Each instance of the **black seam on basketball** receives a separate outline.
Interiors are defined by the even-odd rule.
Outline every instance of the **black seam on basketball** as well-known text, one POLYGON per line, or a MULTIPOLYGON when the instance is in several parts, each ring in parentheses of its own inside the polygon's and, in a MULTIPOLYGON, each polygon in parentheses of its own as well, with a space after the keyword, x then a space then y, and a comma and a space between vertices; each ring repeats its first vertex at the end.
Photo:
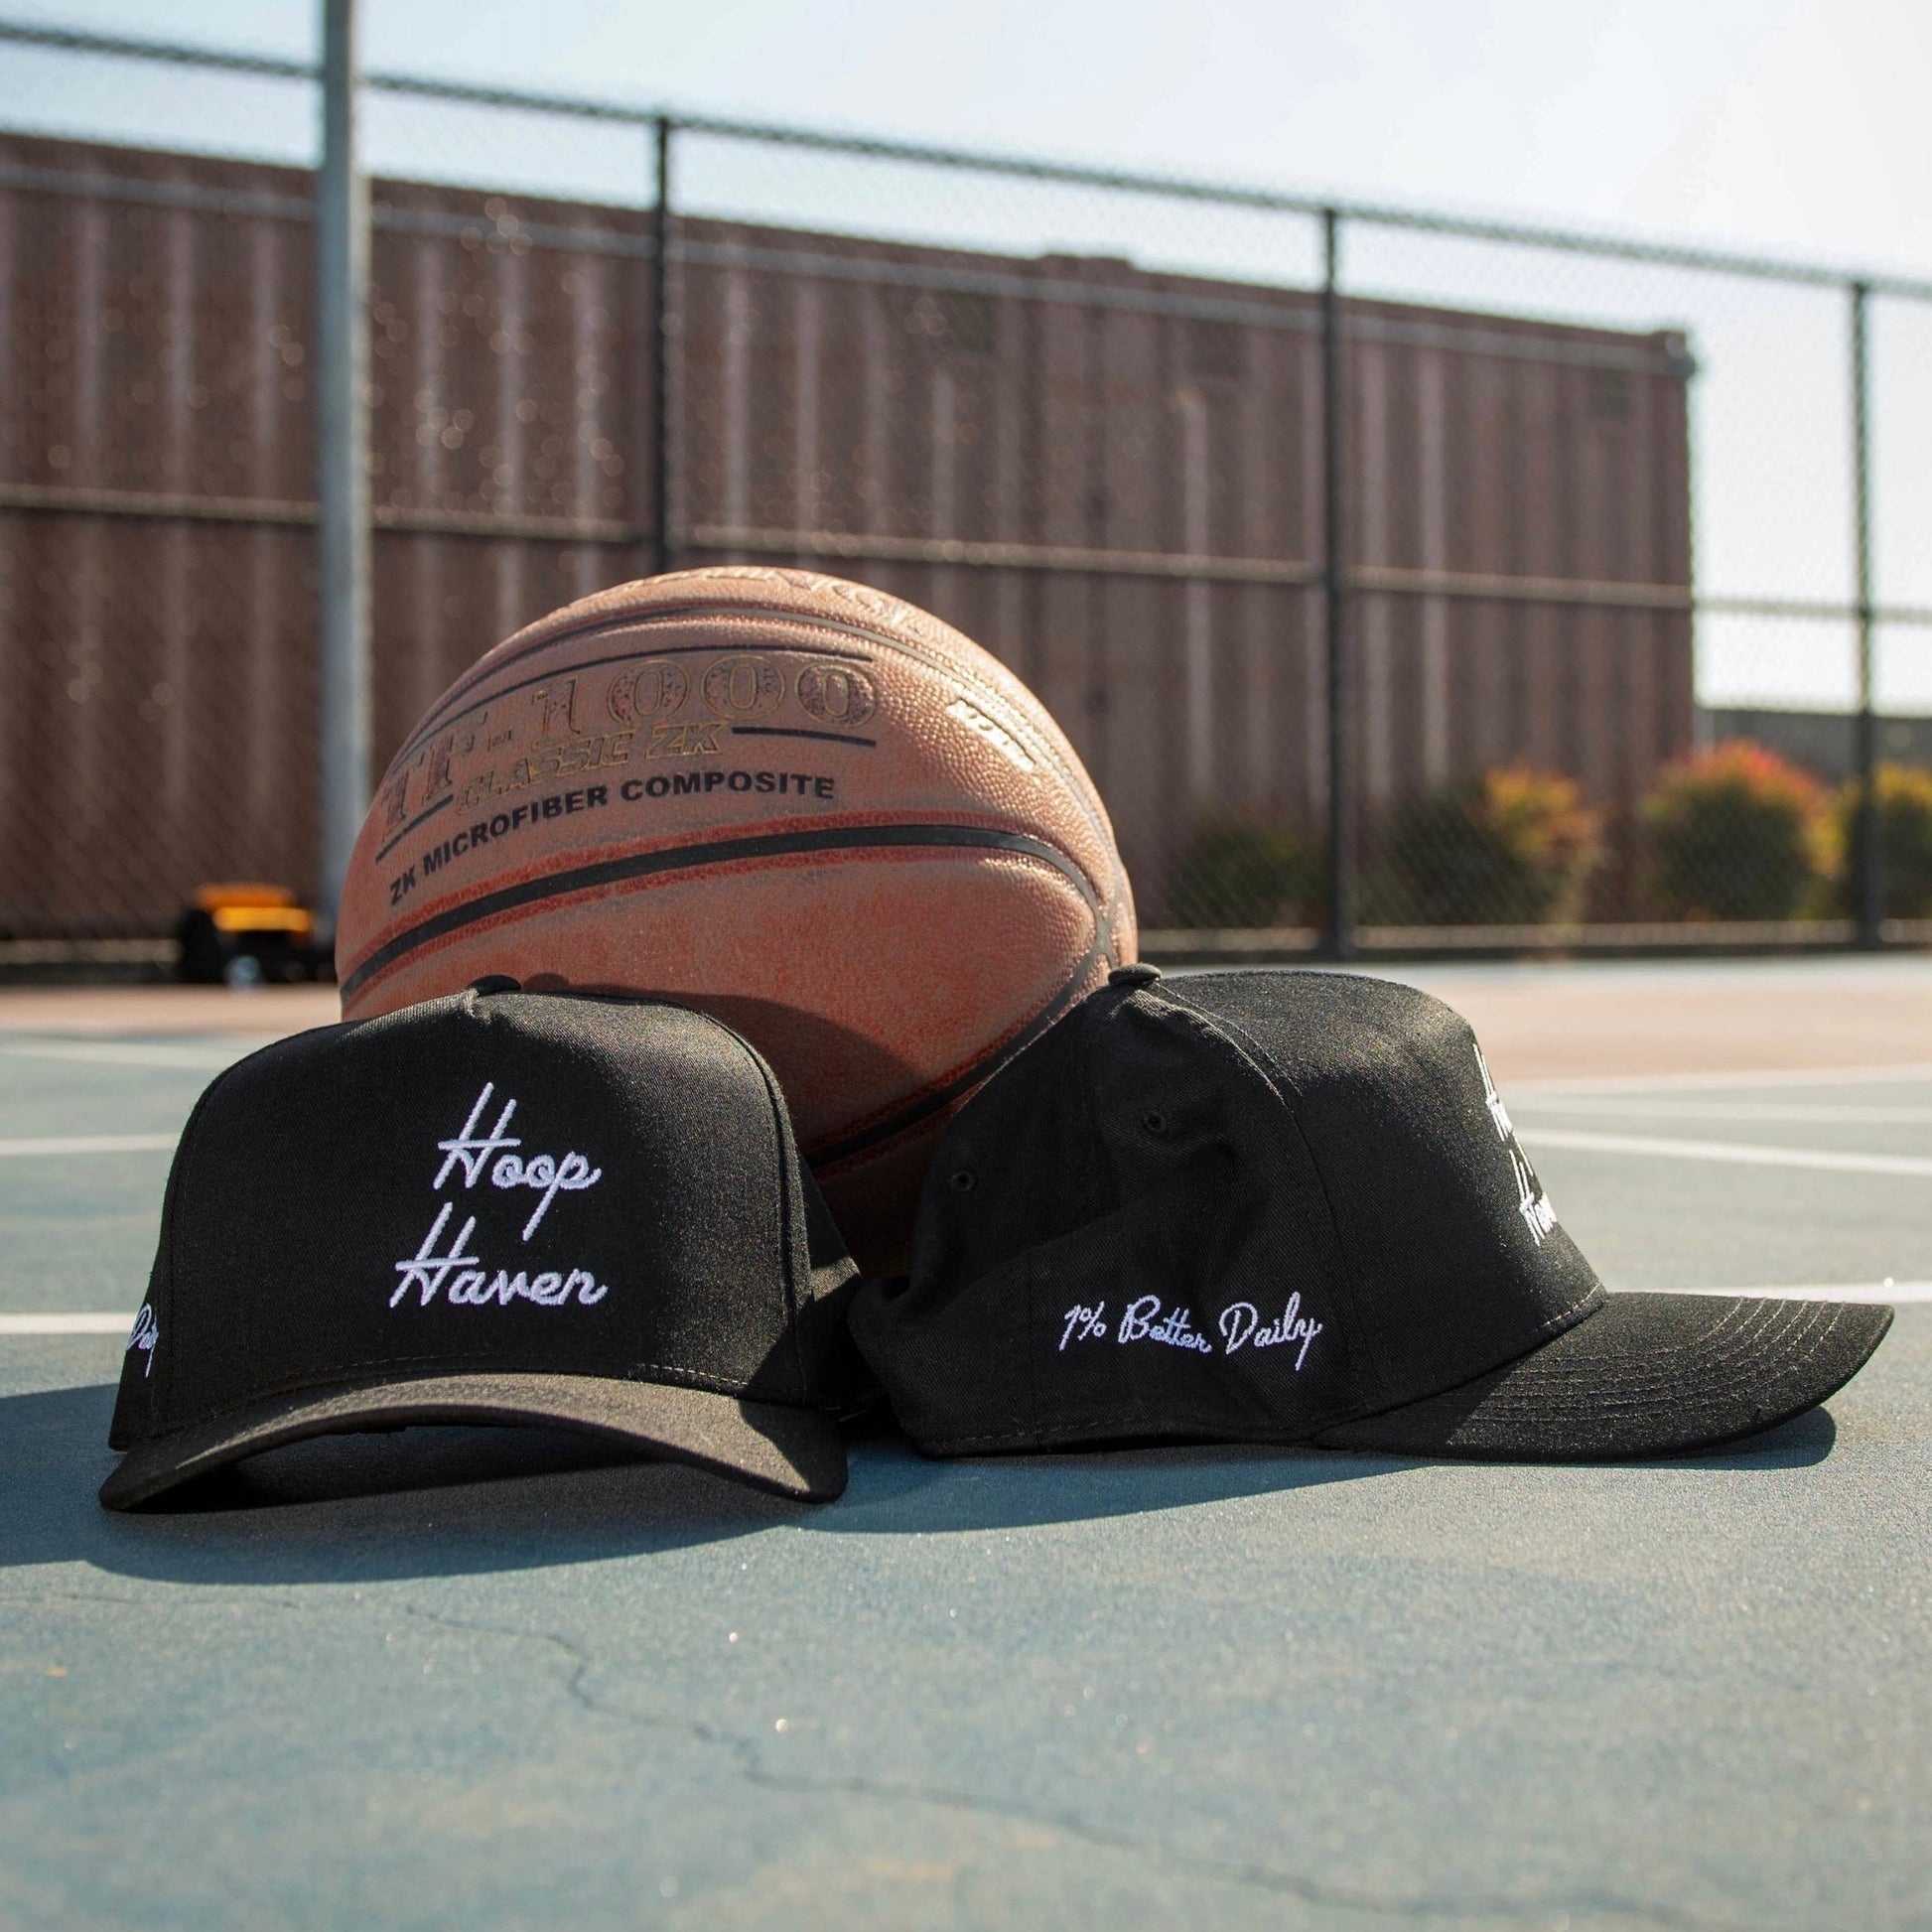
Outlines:
MULTIPOLYGON (((605 629, 705 617, 721 617, 791 623, 831 630, 902 652, 934 672, 970 686, 974 694, 1005 710, 1008 701, 935 648, 882 629, 872 629, 841 619, 758 605, 695 604, 655 611, 598 618, 534 640, 484 673, 479 666, 475 684, 458 687, 426 718, 385 771, 385 779, 451 717, 485 701, 477 696, 460 703, 466 689, 474 692, 496 671, 522 661, 530 652, 605 629)), ((1051 765, 1070 789, 1095 834, 1111 844, 1110 828, 1096 790, 1090 800, 1086 794, 1092 778, 1068 768, 1051 745, 1041 740, 1028 721, 1010 713, 1004 727, 1029 741, 1035 753, 1051 765)), ((540 681, 534 676, 490 692, 488 703, 540 681)), ((712 644, 673 648, 645 655, 702 654, 720 647, 712 644)), ((597 662, 620 661, 635 653, 625 652, 597 662)))
MULTIPOLYGON (((1097 840, 1109 850, 1117 850, 1111 826, 1097 787, 1069 746, 1067 759, 1009 698, 935 647, 920 640, 885 632, 857 631, 884 648, 895 649, 937 676, 964 687, 977 703, 1005 715, 1001 725, 1060 778, 1097 840)), ((1042 702, 1033 698, 1049 728, 1056 729, 1042 702)))
POLYGON ((748 726, 731 726, 731 735, 811 740, 873 748, 879 743, 875 738, 808 729, 748 726))
MULTIPOLYGON (((482 663, 439 700, 392 762, 391 769, 437 730, 439 726, 477 701, 468 696, 499 671, 523 661, 532 652, 606 630, 709 617, 765 618, 833 630, 871 642, 884 641, 877 632, 836 619, 805 613, 790 613, 762 606, 704 603, 618 614, 605 614, 532 640, 486 669, 482 663)), ((721 648, 715 644, 672 647, 644 655, 702 654, 721 648)), ((490 701, 538 681, 530 677, 491 693, 490 701)), ((621 661, 638 653, 624 652, 592 663, 621 661)))
POLYGON ((374 854, 374 859, 378 861, 385 857, 399 843, 430 817, 456 802, 453 792, 446 795, 435 804, 428 806, 394 833, 374 854))
MULTIPOLYGON (((518 692, 526 692, 535 684, 545 684, 557 676, 572 677, 603 664, 625 664, 638 655, 633 651, 613 651, 609 657, 591 657, 563 671, 541 670, 531 678, 518 678, 514 684, 500 684, 485 698, 475 698, 415 729, 415 735, 389 762, 382 775, 386 779, 451 721, 518 692)), ((843 664, 869 664, 875 659, 871 651, 832 651, 807 643, 764 643, 759 648, 787 657, 832 657, 843 664)), ((646 660, 655 657, 714 657, 721 648, 717 643, 667 643, 660 649, 643 653, 646 660)), ((578 631, 565 631, 566 638, 578 635, 578 631)), ((681 610, 677 617, 689 617, 693 614, 681 610)), ((556 643, 556 637, 545 637, 545 643, 556 643)))
POLYGON ((711 841, 605 860, 502 888, 429 917, 368 953, 342 982, 341 995, 345 1002, 375 974, 436 938, 514 907, 654 874, 690 870, 736 861, 828 851, 901 846, 960 847, 1008 851, 1046 862, 1072 882, 1092 914, 1097 931, 1101 924, 1098 898, 1079 866, 1055 847, 1027 835, 969 826, 912 823, 846 827, 711 841))
POLYGON ((929 1091, 887 1120, 805 1157, 815 1173, 892 1139, 939 1111, 992 1076, 1053 1025, 1072 1002, 1077 991, 1111 943, 1111 934, 1102 931, 1096 916, 1096 936, 1090 950, 1048 1002, 1013 1036, 942 1086, 929 1091))

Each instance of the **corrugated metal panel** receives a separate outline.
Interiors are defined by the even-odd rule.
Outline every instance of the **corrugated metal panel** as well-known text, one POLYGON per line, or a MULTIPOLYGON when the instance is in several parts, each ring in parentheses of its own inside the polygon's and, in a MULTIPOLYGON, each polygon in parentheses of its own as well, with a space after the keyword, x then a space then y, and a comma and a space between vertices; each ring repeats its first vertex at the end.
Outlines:
MULTIPOLYGON (((313 785, 282 755, 313 737, 311 541, 299 526, 37 513, 0 517, 0 558, 9 694, 0 833, 0 924, 15 932, 126 931, 164 923, 216 852, 230 871, 303 876, 314 837, 313 785)), ((310 302, 305 232, 271 219, 226 220, 195 207, 14 191, 0 196, 12 327, 3 481, 51 489, 213 497, 231 505, 308 496, 312 471, 300 334, 310 302)), ((52 172, 100 173, 127 160, 69 143, 7 141, 0 157, 52 172)), ((142 155, 133 162, 151 188, 210 185, 208 168, 175 157, 142 155)), ((287 194, 291 179, 268 169, 227 168, 216 185, 235 196, 287 194)))
MULTIPOLYGON (((37 491, 110 493, 96 515, 0 509, 0 614, 11 688, 0 825, 0 932, 41 935, 164 929, 199 881, 263 876, 310 890, 314 871, 313 281, 308 177, 292 171, 14 137, 0 139, 0 226, 13 337, 0 504, 37 491), (180 497, 193 516, 163 514, 180 497)), ((648 479, 649 391, 632 340, 650 298, 645 219, 634 212, 520 201, 514 224, 491 196, 380 183, 373 266, 371 457, 376 514, 411 527, 381 529, 375 545, 375 713, 379 757, 481 648, 558 603, 644 567, 634 539, 588 543, 499 533, 504 518, 634 531, 648 479), (541 251, 520 238, 533 226, 550 231, 541 251)))
MULTIPOLYGON (((877 582, 958 622, 1026 676, 1062 721, 1106 794, 1151 923, 1174 858, 1201 824, 1239 814, 1317 826, 1325 798, 1320 362, 1315 299, 1304 292, 1146 274, 1116 260, 1009 258, 693 219, 676 224, 673 504, 687 559, 787 556, 877 582)), ((10 668, 0 811, 0 930, 23 935, 156 929, 200 879, 247 872, 310 885, 314 834, 310 182, 295 171, 0 137, 0 245, 12 391, 0 427, 0 643, 10 668)), ((1574 771, 1601 803, 1626 809, 1692 732, 1689 619, 1681 614, 1416 591, 1410 572, 1659 586, 1689 584, 1688 457, 1681 354, 1667 340, 1355 301, 1348 304, 1349 563, 1403 584, 1354 605, 1365 817, 1435 784, 1517 759, 1574 771)), ((649 567, 651 223, 642 211, 379 183, 372 321, 378 757, 461 668, 509 629, 569 598, 649 567)))

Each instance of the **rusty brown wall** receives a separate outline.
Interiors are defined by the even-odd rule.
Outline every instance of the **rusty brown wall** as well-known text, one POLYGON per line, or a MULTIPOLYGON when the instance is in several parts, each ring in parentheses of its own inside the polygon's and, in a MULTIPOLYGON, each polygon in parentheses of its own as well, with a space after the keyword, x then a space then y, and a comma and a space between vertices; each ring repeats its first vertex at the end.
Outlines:
MULTIPOLYGON (((1687 437, 1682 380, 1582 363, 1473 361, 1405 345, 1362 342, 1351 348, 1350 432, 1355 471, 1349 552, 1353 563, 1612 585, 1690 584, 1687 437)), ((1415 786, 1519 758, 1574 774, 1596 800, 1629 802, 1663 759, 1688 747, 1692 706, 1688 615, 1477 600, 1365 596, 1358 611, 1364 805, 1371 811, 1415 786)))
MULTIPOLYGON (((1141 273, 1118 261, 999 257, 688 219, 672 271, 673 513, 681 559, 793 558, 881 584, 959 622, 1035 684, 1095 769, 1151 919, 1172 860, 1199 823, 1236 814, 1318 824, 1326 789, 1322 597, 1305 581, 1322 559, 1320 343, 1309 294, 1141 273), (1190 557, 1228 581, 1182 581, 1190 557)), ((295 171, 0 136, 0 934, 158 931, 199 881, 247 875, 311 885, 314 814, 312 255, 308 177, 295 171)), ((398 183, 375 185, 372 412, 378 759, 457 671, 504 633, 569 598, 649 568, 652 269, 645 212, 398 183)), ((1362 302, 1348 304, 1348 561, 1366 567, 1671 585, 1690 581, 1685 380, 1664 340, 1362 302)), ((1365 811, 1485 765, 1524 758, 1576 773, 1604 804, 1627 804, 1692 731, 1690 636, 1682 614, 1375 594, 1354 604, 1365 811)))
MULTIPOLYGON (((859 541, 846 568, 936 610, 987 643, 1038 689, 1095 770, 1150 919, 1161 919, 1161 883, 1199 824, 1238 815, 1318 825, 1326 808, 1325 615, 1318 591, 1286 583, 1160 581, 1117 561, 1140 556, 1317 567, 1323 553, 1319 306, 1305 293, 1149 275, 1117 263, 1049 258, 1029 262, 695 222, 682 231, 696 258, 679 269, 688 324, 684 432, 694 446, 679 520, 711 541, 761 531, 733 556, 815 558, 775 543, 775 531, 1071 548, 1116 557, 1113 571, 891 561, 859 541), (946 273, 1019 284, 993 296, 910 285, 946 273), (856 254, 883 270, 872 284, 837 279, 856 254)), ((1351 301, 1347 357, 1348 563, 1362 568, 1587 585, 1690 585, 1685 350, 1674 340, 1351 301)), ((1664 760, 1690 749, 1694 703, 1688 614, 1407 592, 1357 595, 1352 614, 1362 817, 1369 827, 1403 799, 1492 765, 1525 760, 1574 775, 1612 818, 1626 818, 1664 760)))
MULTIPOLYGON (((72 935, 166 929, 197 882, 261 877, 312 889, 316 838, 313 338, 313 243, 307 176, 296 171, 0 136, 0 277, 7 392, 0 422, 0 639, 8 697, 0 725, 0 933, 72 935)), ((375 702, 378 760, 453 675, 491 641, 558 603, 644 568, 632 536, 649 473, 649 388, 627 336, 650 299, 643 219, 631 211, 520 202, 521 222, 554 231, 542 249, 503 233, 496 198, 383 183, 373 251, 372 407, 375 702), (516 533, 510 520, 590 526, 608 542, 516 533), (576 252, 569 233, 593 228, 597 247, 576 252)))

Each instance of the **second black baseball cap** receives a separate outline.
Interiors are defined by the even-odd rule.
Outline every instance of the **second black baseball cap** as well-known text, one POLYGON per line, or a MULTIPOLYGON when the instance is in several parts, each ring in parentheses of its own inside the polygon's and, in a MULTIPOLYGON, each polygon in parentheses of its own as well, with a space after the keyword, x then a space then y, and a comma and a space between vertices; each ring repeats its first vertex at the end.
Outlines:
POLYGON ((844 1325, 854 1268, 797 1156, 785 1107, 769 1067, 742 1037, 717 1021, 669 1004, 519 992, 504 980, 373 1020, 316 1030, 268 1046, 219 1075, 200 1101, 176 1150, 149 1292, 129 1342, 109 1444, 127 1451, 100 1491, 109 1508, 135 1507, 176 1484, 259 1450, 320 1434, 422 1423, 522 1423, 580 1429, 803 1498, 826 1501, 843 1490, 847 1465, 837 1416, 863 1375, 844 1325))
POLYGON ((1776 1424, 1824 1400, 1863 1364, 1891 1322, 1887 1308, 1605 1291, 1556 1217, 1465 1022, 1434 998, 1378 979, 1319 972, 1222 972, 1166 980, 1142 966, 1123 970, 976 1094, 942 1139, 922 1196, 910 1279, 862 1286, 851 1326, 908 1435, 929 1453, 952 1454, 1153 1440, 1296 1442, 1409 1454, 1546 1460, 1637 1457, 1708 1448, 1776 1424))

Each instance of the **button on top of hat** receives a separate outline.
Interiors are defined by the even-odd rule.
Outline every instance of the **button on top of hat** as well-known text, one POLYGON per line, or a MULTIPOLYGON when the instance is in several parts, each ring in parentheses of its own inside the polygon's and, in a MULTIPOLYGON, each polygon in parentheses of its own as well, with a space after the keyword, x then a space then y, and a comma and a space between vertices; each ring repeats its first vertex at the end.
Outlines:
POLYGON ((1150 985, 1162 977, 1160 968, 1152 964, 1143 962, 1115 968, 1109 975, 1109 986, 1133 988, 1150 985))
POLYGON ((472 983, 469 991, 481 997, 521 991, 521 981, 508 975, 495 974, 483 976, 472 983))

